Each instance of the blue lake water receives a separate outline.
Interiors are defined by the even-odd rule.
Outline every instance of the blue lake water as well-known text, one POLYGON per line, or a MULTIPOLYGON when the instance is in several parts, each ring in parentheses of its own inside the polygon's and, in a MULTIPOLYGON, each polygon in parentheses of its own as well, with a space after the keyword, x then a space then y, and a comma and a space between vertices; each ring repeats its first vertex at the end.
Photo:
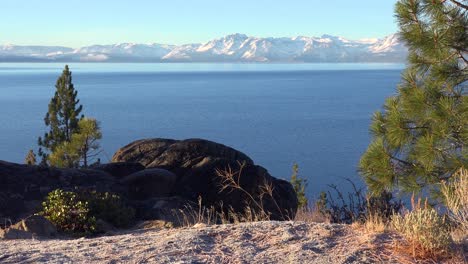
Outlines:
MULTIPOLYGON (((248 155, 258 164, 268 169, 273 176, 289 179, 293 163, 298 162, 301 176, 309 180, 308 190, 311 197, 315 196, 329 184, 343 185, 345 177, 360 181, 357 171, 357 165, 370 140, 368 129, 373 112, 380 109, 386 97, 394 95, 404 65, 398 64, 98 64, 72 63, 73 79, 86 116, 95 117, 101 122, 103 135, 102 144, 104 151, 102 160, 107 162, 118 148, 138 139, 159 137, 180 139, 191 138, 203 138, 219 142, 242 151, 248 155)), ((45 132, 43 120, 50 99, 53 95, 55 82, 63 68, 63 64, 30 64, 0 63, 0 159, 15 162, 23 162, 28 149, 37 149, 37 138, 45 132)))

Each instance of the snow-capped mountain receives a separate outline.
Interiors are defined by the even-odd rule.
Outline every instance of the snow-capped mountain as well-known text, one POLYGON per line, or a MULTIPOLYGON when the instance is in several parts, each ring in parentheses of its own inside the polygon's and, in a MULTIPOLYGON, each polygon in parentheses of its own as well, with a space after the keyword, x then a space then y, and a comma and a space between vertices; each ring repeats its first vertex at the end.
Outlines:
POLYGON ((45 60, 52 59, 63 54, 73 52, 72 48, 63 47, 59 46, 20 46, 8 44, 6 45, 0 45, 0 61, 28 61, 45 60))
POLYGON ((139 44, 127 43, 111 45, 95 45, 74 49, 63 47, 25 46, 18 46, 10 45, 0 46, 0 61, 24 60, 63 61, 126 62, 136 62, 140 61, 151 62, 404 62, 408 51, 396 34, 391 35, 381 39, 373 39, 351 40, 342 37, 327 35, 319 37, 311 37, 301 36, 290 38, 262 38, 252 37, 242 34, 233 34, 201 44, 172 45, 154 44, 139 44))
POLYGON ((73 51, 73 55, 77 55, 83 60, 87 60, 104 61, 112 59, 129 60, 159 60, 175 48, 171 45, 151 44, 144 44, 124 43, 121 44, 109 45, 96 45, 85 47, 80 48, 73 51))

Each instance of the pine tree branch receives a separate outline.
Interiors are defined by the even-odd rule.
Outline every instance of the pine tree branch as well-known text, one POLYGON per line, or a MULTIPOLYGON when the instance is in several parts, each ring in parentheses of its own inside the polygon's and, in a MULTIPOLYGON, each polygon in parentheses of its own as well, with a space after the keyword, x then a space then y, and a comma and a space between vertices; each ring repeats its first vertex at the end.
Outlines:
POLYGON ((459 7, 464 8, 466 10, 468 10, 468 5, 466 5, 455 0, 450 0, 450 2, 451 2, 459 7))
POLYGON ((399 127, 406 130, 411 130, 415 129, 413 130, 420 129, 429 129, 429 127, 422 126, 420 127, 399 127))
POLYGON ((402 160, 392 155, 385 149, 385 153, 389 158, 399 162, 408 166, 415 166, 415 164, 409 162, 404 160, 402 160))

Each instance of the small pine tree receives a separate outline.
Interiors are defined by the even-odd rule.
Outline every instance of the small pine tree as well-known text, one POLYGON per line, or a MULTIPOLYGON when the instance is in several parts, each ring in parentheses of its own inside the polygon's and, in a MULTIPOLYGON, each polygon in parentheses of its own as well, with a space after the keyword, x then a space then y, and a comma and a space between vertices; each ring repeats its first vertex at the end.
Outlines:
POLYGON ((54 96, 51 100, 48 106, 48 111, 44 119, 45 125, 49 128, 49 132, 45 133, 44 137, 39 137, 38 141, 39 149, 38 155, 42 158, 42 163, 46 163, 49 153, 54 152, 56 148, 66 142, 70 142, 72 134, 78 132, 78 123, 82 109, 82 105, 79 105, 79 101, 77 97, 77 93, 72 82, 72 73, 69 69, 68 65, 66 65, 61 76, 58 79, 55 86, 56 90, 54 96))
POLYGON ((418 192, 426 187, 431 188, 452 177, 459 167, 468 167, 468 99, 466 91, 468 76, 468 62, 467 58, 468 46, 468 7, 463 1, 447 0, 400 0, 396 5, 396 16, 400 29, 399 35, 409 48, 408 65, 404 73, 396 96, 387 99, 382 111, 375 113, 370 130, 373 136, 372 142, 360 160, 360 170, 371 192, 375 194, 396 189, 408 192, 418 192))
POLYGON ((293 166, 293 173, 290 181, 296 193, 298 200, 298 204, 299 208, 306 208, 308 205, 308 200, 306 196, 306 194, 307 180, 299 177, 298 175, 299 171, 299 165, 295 163, 293 166))
POLYGON ((25 164, 30 165, 36 165, 36 156, 33 150, 29 150, 29 151, 25 159, 25 164))
POLYGON ((100 151, 99 152, 100 146, 99 141, 102 137, 102 134, 100 130, 99 124, 96 119, 89 118, 85 118, 79 121, 79 133, 73 134, 71 142, 74 147, 79 151, 83 167, 88 167, 89 160, 99 155, 100 151))
POLYGON ((57 167, 88 167, 89 161, 100 153, 99 148, 100 150, 99 140, 103 137, 99 127, 99 123, 94 119, 90 118, 83 118, 78 122, 79 132, 73 134, 70 142, 66 141, 56 147, 55 151, 50 154, 48 158, 51 165, 57 167))
POLYGON ((319 197, 315 203, 315 209, 323 215, 327 215, 328 214, 327 210, 328 200, 327 193, 323 191, 321 193, 320 191, 319 197))

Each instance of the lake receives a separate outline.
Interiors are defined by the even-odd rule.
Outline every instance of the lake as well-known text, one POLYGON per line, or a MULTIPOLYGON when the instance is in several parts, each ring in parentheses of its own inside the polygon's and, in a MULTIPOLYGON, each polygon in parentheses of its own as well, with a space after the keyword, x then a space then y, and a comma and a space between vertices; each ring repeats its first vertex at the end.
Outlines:
MULTIPOLYGON (((273 176, 289 179, 293 163, 299 163, 300 175, 308 180, 309 197, 313 198, 329 184, 341 185, 346 189, 344 178, 350 178, 357 182, 361 181, 357 172, 357 165, 370 140, 368 129, 373 112, 380 109, 386 97, 394 95, 404 65, 397 64, 100 64, 70 63, 73 74, 73 81, 86 116, 97 118, 101 123, 103 135, 102 146, 104 150, 101 160, 106 163, 117 149, 137 139, 158 137, 179 139, 202 138, 222 143, 244 152, 258 164, 268 169, 273 176)), ((53 96, 55 82, 63 68, 64 64, 46 63, 0 63, 0 159, 22 163, 29 149, 37 150, 37 138, 45 132, 43 120, 49 100, 53 96)))

